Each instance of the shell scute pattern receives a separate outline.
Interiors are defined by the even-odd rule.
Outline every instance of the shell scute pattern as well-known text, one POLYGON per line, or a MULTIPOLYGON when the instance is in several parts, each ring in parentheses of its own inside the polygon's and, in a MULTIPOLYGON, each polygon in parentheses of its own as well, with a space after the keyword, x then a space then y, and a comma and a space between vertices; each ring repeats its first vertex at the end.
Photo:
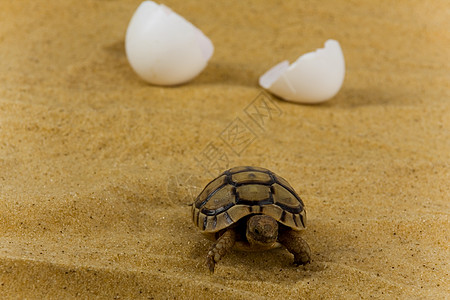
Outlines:
POLYGON ((205 232, 216 232, 236 223, 241 219, 252 214, 264 214, 272 217, 279 222, 295 230, 299 230, 306 227, 306 214, 303 202, 286 180, 270 171, 266 169, 258 167, 236 167, 226 171, 218 177, 209 183, 196 199, 192 208, 192 215, 194 223, 205 232))

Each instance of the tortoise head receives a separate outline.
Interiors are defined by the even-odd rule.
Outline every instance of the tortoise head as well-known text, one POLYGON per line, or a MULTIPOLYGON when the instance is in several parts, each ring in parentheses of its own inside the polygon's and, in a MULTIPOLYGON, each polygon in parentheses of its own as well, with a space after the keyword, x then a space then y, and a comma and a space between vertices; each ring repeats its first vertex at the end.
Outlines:
POLYGON ((254 215, 249 218, 247 222, 246 236, 249 243, 253 246, 260 246, 269 247, 273 245, 277 241, 278 235, 278 225, 277 221, 273 218, 269 216, 265 215, 254 215))

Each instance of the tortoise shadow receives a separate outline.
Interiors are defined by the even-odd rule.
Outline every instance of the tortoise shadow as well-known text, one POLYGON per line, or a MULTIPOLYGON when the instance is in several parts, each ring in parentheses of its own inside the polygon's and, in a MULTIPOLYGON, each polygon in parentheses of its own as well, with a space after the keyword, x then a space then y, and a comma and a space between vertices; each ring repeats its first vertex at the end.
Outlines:
MULTIPOLYGON (((216 270, 213 276, 223 277, 225 279, 229 279, 232 275, 234 280, 253 282, 260 281, 263 277, 265 282, 269 282, 277 284, 295 283, 301 280, 312 277, 314 273, 325 271, 326 266, 322 261, 314 260, 311 263, 304 266, 295 266, 293 263, 293 256, 284 248, 279 248, 265 251, 257 251, 253 252, 241 251, 233 249, 216 264, 216 270)), ((206 261, 206 255, 210 247, 214 243, 211 241, 201 242, 199 241, 189 254, 192 259, 200 259, 206 261)), ((204 266, 204 271, 207 272, 207 266, 201 262, 204 266)))
MULTIPOLYGON (((294 284, 299 281, 319 276, 328 269, 331 263, 342 263, 337 258, 342 250, 342 245, 335 241, 333 237, 339 236, 340 231, 335 229, 334 225, 320 219, 313 219, 302 235, 311 247, 312 253, 312 262, 304 266, 295 266, 293 263, 293 255, 288 252, 286 248, 282 247, 270 250, 250 252, 240 251, 233 249, 217 263, 214 276, 219 276, 226 280, 232 277, 236 280, 251 282, 257 282, 262 280, 276 284, 294 284)), ((201 259, 203 264, 206 261, 206 255, 213 242, 199 236, 199 240, 196 240, 195 245, 191 250, 191 258, 196 260, 201 259)), ((203 265, 205 272, 207 271, 205 263, 203 265)))

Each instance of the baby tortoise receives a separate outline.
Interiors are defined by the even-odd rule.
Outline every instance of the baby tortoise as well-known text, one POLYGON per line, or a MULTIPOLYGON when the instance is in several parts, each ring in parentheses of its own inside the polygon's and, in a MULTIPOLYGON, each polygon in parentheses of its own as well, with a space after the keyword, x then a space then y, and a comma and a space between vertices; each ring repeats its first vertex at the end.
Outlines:
POLYGON ((309 264, 311 255, 310 247, 301 237, 299 231, 306 228, 306 214, 303 202, 286 180, 272 172, 266 169, 258 167, 242 166, 227 170, 218 177, 209 183, 199 195, 192 206, 192 215, 194 224, 210 239, 216 241, 210 249, 207 255, 207 265, 212 274, 216 264, 234 245, 238 250, 255 251, 271 249, 282 245, 294 255, 294 264, 299 265, 309 264))

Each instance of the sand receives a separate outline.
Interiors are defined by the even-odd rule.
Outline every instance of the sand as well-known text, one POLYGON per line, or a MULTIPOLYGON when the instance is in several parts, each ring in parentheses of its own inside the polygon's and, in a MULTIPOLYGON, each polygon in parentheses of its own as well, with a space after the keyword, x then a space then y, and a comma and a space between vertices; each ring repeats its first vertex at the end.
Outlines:
POLYGON ((189 84, 168 88, 151 86, 137 78, 127 63, 124 51, 125 28, 139 1, 0 1, 0 8, 0 295, 4 298, 50 299, 91 298, 198 299, 212 297, 219 299, 355 299, 361 298, 442 299, 450 297, 449 265, 450 161, 450 22, 448 1, 285 1, 278 5, 273 1, 170 1, 164 2, 202 29, 215 44, 215 54, 204 72, 189 84), (254 165, 268 168, 286 178, 303 198, 308 211, 308 228, 303 235, 312 248, 313 263, 301 268, 292 265, 292 256, 284 249, 256 253, 232 252, 219 263, 212 277, 204 266, 206 253, 211 244, 192 223, 189 204, 205 184, 226 168, 238 165, 254 165), (340 40, 346 60, 347 73, 343 88, 333 100, 321 105, 297 105, 263 94, 257 84, 258 76, 283 59, 294 60, 302 53, 321 47, 327 38, 340 40), (264 103, 271 104, 270 115, 260 107, 264 103), (233 137, 233 129, 243 129, 233 137))

